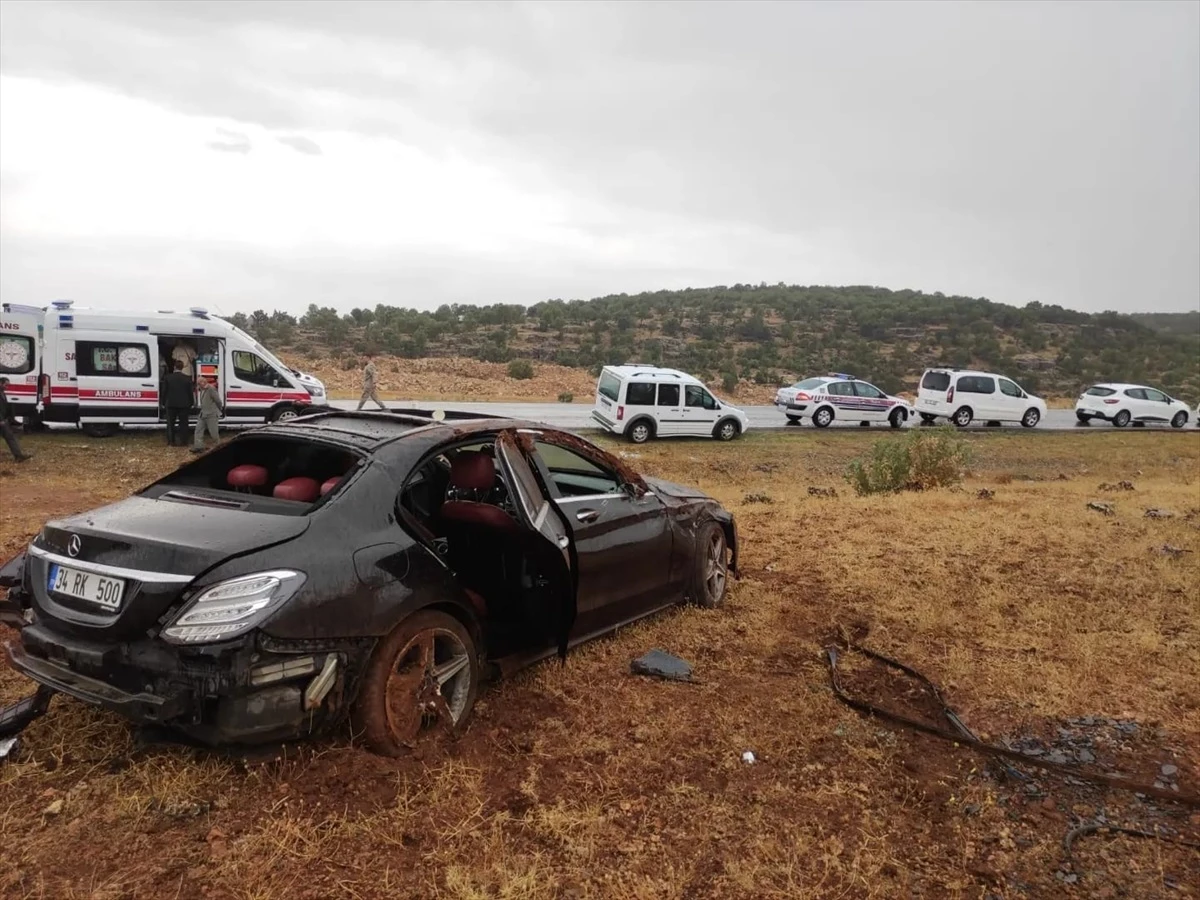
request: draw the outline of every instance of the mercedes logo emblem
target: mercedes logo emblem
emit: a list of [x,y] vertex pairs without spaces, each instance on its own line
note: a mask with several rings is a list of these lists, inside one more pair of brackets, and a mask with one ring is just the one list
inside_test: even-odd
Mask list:
[[67,549],[68,553],[72,558],[77,557],[81,549],[81,539],[77,534],[70,537]]

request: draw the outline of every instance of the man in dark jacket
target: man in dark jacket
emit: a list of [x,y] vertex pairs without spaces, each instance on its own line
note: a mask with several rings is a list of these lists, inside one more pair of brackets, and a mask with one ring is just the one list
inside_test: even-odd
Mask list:
[[172,370],[164,380],[165,409],[167,428],[167,443],[173,446],[186,446],[190,411],[193,405],[194,392],[192,379],[183,372],[183,362],[175,358],[172,362]]
[[0,433],[7,444],[15,460],[22,463],[31,457],[22,451],[10,423],[12,412],[5,392],[10,380],[5,377],[0,377]]

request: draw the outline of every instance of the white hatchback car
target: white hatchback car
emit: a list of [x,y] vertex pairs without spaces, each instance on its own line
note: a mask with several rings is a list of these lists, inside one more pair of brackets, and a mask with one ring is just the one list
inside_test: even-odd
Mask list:
[[654,437],[702,436],[729,442],[749,429],[749,417],[745,412],[715,397],[700,380],[682,371],[654,366],[604,366],[597,382],[596,396],[591,418],[606,430],[626,437],[634,443],[643,443]]
[[990,422],[1018,422],[1025,427],[1035,427],[1046,412],[1048,406],[1043,399],[1028,393],[1013,380],[1001,375],[978,371],[940,367],[925,370],[919,386],[916,410],[924,422],[931,424],[939,417],[947,419],[959,427],[965,427],[975,420]]
[[1075,412],[1079,423],[1087,425],[1093,419],[1107,420],[1117,427],[1124,427],[1132,423],[1170,423],[1171,427],[1180,428],[1185,426],[1190,416],[1190,407],[1184,402],[1173,398],[1159,390],[1148,386],[1119,383],[1102,383],[1093,385],[1081,394],[1075,405]]
[[816,427],[827,427],[836,419],[868,424],[872,422],[887,422],[894,428],[902,428],[913,411],[904,399],[887,394],[873,385],[844,373],[832,373],[828,375],[809,378],[778,391],[774,402],[786,415],[789,422],[799,424],[804,417],[809,417]]

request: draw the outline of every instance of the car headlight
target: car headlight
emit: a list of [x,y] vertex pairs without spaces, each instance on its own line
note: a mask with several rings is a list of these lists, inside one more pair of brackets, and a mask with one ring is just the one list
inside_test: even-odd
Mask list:
[[272,570],[222,581],[205,589],[189,603],[162,632],[162,636],[172,643],[187,644],[202,643],[233,638],[251,629],[293,596],[305,582],[306,574],[292,570]]
[[305,384],[303,386],[310,395],[316,397],[320,397],[324,396],[325,392],[324,388],[321,386]]

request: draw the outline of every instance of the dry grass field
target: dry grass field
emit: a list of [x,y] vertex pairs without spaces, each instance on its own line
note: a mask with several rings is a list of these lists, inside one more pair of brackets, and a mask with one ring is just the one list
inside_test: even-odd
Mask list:
[[[343,736],[287,750],[276,758],[245,760],[141,742],[119,719],[62,697],[25,733],[19,758],[0,766],[0,896],[7,898],[451,898],[455,900],[569,898],[1169,898],[1200,895],[1200,852],[1177,844],[1110,834],[1080,837],[1069,865],[1062,842],[1072,826],[1097,819],[1200,841],[1200,811],[1029,769],[1030,783],[1004,779],[995,765],[961,747],[863,717],[834,699],[820,650],[840,628],[927,674],[981,738],[1094,757],[1099,768],[1149,782],[1168,764],[1182,793],[1200,792],[1200,433],[993,433],[970,436],[976,459],[961,488],[860,499],[840,477],[847,463],[871,445],[866,434],[805,432],[751,436],[733,446],[693,441],[620,448],[640,470],[705,488],[737,513],[744,547],[744,573],[721,610],[678,609],[485,691],[466,735],[399,761],[375,758]],[[0,461],[0,555],[7,558],[47,519],[122,496],[181,459],[155,436],[126,436],[102,442],[55,434],[25,440],[36,460],[19,467]],[[629,661],[655,647],[691,661],[699,684],[659,682],[629,675]],[[900,711],[918,702],[894,679],[847,661],[850,688]],[[0,663],[0,700],[15,700],[29,686]],[[1113,516],[1088,509],[1092,500],[1114,504]],[[1148,507],[1171,510],[1172,518],[1146,518]],[[1100,484],[1122,481],[1134,488],[1102,492]],[[837,496],[813,496],[809,487],[835,487]]]

